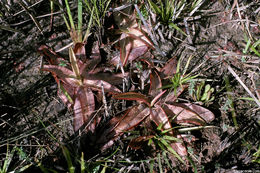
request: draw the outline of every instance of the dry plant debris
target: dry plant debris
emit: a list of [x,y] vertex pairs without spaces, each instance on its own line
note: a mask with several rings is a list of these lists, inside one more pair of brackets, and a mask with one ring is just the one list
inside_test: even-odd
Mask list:
[[[259,61],[260,53],[259,28],[259,3],[255,1],[185,1],[141,0],[135,1],[123,0],[113,1],[109,0],[71,1],[43,1],[39,0],[13,2],[4,0],[0,2],[0,32],[1,36],[0,51],[1,86],[0,93],[0,126],[4,137],[0,137],[1,156],[0,172],[8,172],[13,168],[20,171],[30,168],[47,172],[54,169],[60,172],[125,172],[174,172],[178,171],[189,172],[225,172],[233,169],[240,170],[259,169],[259,108],[260,104]],[[43,159],[46,155],[47,162],[63,162],[61,166],[49,169]],[[40,68],[40,74],[35,68],[41,63],[35,58],[36,50],[43,58]],[[76,11],[78,24],[74,24]],[[45,13],[51,11],[50,15]]]

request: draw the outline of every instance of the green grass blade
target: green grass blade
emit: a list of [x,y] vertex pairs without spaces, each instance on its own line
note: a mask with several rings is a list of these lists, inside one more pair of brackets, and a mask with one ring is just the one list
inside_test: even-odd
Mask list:
[[108,8],[111,2],[111,0],[107,0],[109,1],[105,3],[107,3],[103,13],[103,17],[107,11]]
[[253,52],[258,56],[260,57],[260,53],[252,46],[250,47]]
[[255,43],[251,46],[255,48],[260,45],[260,38],[259,40],[255,42]]
[[92,11],[90,5],[89,0],[84,0],[84,1],[86,5],[85,9],[86,8],[86,6],[88,11]]
[[78,41],[81,42],[82,40],[82,0],[78,0]]
[[90,31],[92,26],[94,11],[94,9],[92,9],[90,18],[88,24],[87,30],[84,37],[83,42],[87,42],[86,41],[90,33]]
[[37,164],[37,168],[38,166],[42,172],[45,173],[49,173],[49,171],[43,166],[41,162],[37,161],[36,160]]
[[42,125],[46,131],[54,141],[58,142],[58,141],[53,135],[52,133],[51,135],[51,133],[47,128],[43,121],[38,117],[37,118]]
[[10,153],[9,152],[9,145],[7,145],[7,149],[6,156],[3,167],[1,171],[1,172],[6,173],[8,170],[8,168],[12,160],[15,150],[16,146],[14,147]]
[[161,138],[160,139],[161,143],[166,147],[169,152],[170,152],[178,159],[183,163],[185,163],[181,157],[179,155],[170,145],[165,139]]
[[62,146],[62,151],[65,158],[66,159],[69,170],[70,173],[74,173],[75,172],[75,168],[72,163],[72,160],[71,159],[69,150],[66,148],[68,147]]
[[156,14],[161,14],[162,12],[160,8],[154,3],[150,0],[148,0],[148,2],[150,6],[154,11]]
[[243,51],[244,54],[246,54],[250,46],[251,42],[250,38],[247,42],[245,49]]
[[154,173],[154,160],[151,160],[149,165],[150,173]]
[[69,16],[70,25],[73,32],[75,32],[75,27],[71,12],[68,1],[69,0],[65,0],[66,7],[68,16]]
[[159,172],[162,173],[163,173],[162,165],[161,160],[160,153],[157,154],[159,168]]
[[19,169],[14,172],[17,173],[23,172],[31,166],[34,164],[31,163],[27,165],[26,165]]
[[0,30],[4,30],[12,32],[20,32],[20,31],[12,28],[8,26],[6,26],[0,25]]
[[[241,97],[237,99],[243,100],[254,101],[254,99],[250,97]],[[260,102],[260,99],[259,100]]]
[[84,153],[82,151],[80,163],[81,167],[81,173],[85,173],[86,170],[84,157]]
[[194,162],[190,157],[187,157],[188,160],[191,164],[194,170],[194,173],[195,173],[199,172],[197,171],[197,167]]
[[233,121],[234,124],[237,129],[238,127],[238,122],[237,124],[236,114],[234,106],[234,104],[231,94],[228,93],[231,93],[232,92],[231,87],[229,80],[230,79],[226,76],[224,79],[225,82],[225,86],[228,94],[227,94],[228,99],[231,101],[230,105],[230,109]]
[[163,152],[162,153],[162,157],[163,155],[164,160],[168,167],[168,169],[169,167],[172,171],[173,169],[168,158],[166,153],[168,152],[165,151]]
[[107,166],[107,162],[105,162],[105,164],[101,172],[101,173],[105,173],[106,171]]
[[181,83],[185,83],[189,81],[198,77],[199,75],[198,73],[197,75],[189,77],[186,77],[181,80]]
[[164,139],[168,141],[172,141],[181,142],[181,140],[172,136],[164,135],[163,138]]
[[188,68],[191,60],[194,56],[190,55],[192,56],[189,56],[188,60],[184,68],[182,75],[185,75]]
[[73,104],[73,101],[69,94],[65,89],[61,83],[60,84],[60,88],[61,90],[64,94],[70,103]]
[[199,1],[194,1],[192,5],[192,9],[196,8],[201,2],[203,0],[197,0]]
[[78,80],[82,80],[81,79],[80,71],[78,66],[76,57],[74,52],[72,48],[70,46],[69,51],[69,56],[72,69],[75,75]]

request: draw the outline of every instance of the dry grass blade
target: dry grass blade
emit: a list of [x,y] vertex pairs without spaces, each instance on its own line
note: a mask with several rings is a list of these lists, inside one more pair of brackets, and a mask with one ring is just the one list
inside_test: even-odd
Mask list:
[[242,81],[239,77],[229,65],[227,65],[227,67],[229,71],[236,79],[242,86],[247,92],[254,100],[259,107],[260,107],[260,102],[259,101],[254,95]]
[[40,24],[36,18],[31,12],[30,14],[30,11],[25,4],[21,1],[19,1],[19,3],[22,7],[28,14],[31,18],[41,33],[42,34],[43,34],[43,30]]
[[72,48],[69,48],[69,54],[71,66],[74,73],[78,80],[81,80],[81,77],[80,72],[76,58],[76,57]]

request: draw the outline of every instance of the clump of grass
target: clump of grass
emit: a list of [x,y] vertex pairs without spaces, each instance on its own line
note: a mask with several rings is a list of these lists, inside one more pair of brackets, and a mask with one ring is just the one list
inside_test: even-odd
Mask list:
[[[25,171],[27,169],[32,166],[32,164],[29,159],[25,152],[20,148],[16,146],[14,146],[10,152],[9,147],[9,145],[7,145],[6,157],[5,158],[2,164],[2,167],[0,167],[0,172],[3,173],[13,172],[17,172],[17,173]],[[15,154],[18,154],[19,158],[19,159],[21,162],[22,163],[18,164],[17,163],[13,165],[11,164]]]

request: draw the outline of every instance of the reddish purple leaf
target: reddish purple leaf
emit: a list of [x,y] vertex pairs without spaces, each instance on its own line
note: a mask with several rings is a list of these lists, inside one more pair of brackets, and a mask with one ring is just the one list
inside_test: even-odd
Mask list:
[[121,91],[116,87],[112,85],[107,82],[99,80],[86,80],[86,78],[83,82],[84,85],[86,85],[86,87],[89,87],[95,90],[97,90],[101,91],[102,89],[102,84],[103,82],[104,91],[107,92],[116,93],[120,93]]
[[[182,156],[187,156],[188,154],[187,150],[185,146],[182,142],[175,142],[170,144],[173,149],[181,156],[184,157]],[[177,135],[177,138],[182,139],[181,135]]]
[[[79,87],[75,94],[76,96],[73,107],[74,115],[74,131],[76,131],[84,124],[89,121],[90,121],[91,114],[94,112],[95,108],[95,104],[94,95],[90,89],[82,87]],[[92,123],[88,128],[93,132],[95,129],[95,124]]]
[[143,121],[150,113],[150,109],[143,105],[139,105],[132,108],[131,109],[127,115],[122,119],[114,129],[114,130],[116,133],[117,134],[127,131],[133,128]]
[[43,45],[39,47],[38,50],[39,53],[44,56],[49,63],[49,64],[54,65],[59,65],[60,63],[64,63],[64,58],[63,58],[60,56],[55,52],[50,49],[52,48],[45,46],[47,45]]
[[142,104],[140,104],[140,105],[132,107],[125,115],[121,118],[114,118],[110,121],[109,126],[110,128],[103,133],[98,141],[98,143],[103,143],[104,145],[102,148],[103,151],[112,145],[113,145],[113,141],[115,140],[117,136],[121,135],[125,132],[133,128],[142,122],[150,113],[150,109],[146,106]]
[[139,93],[131,92],[126,92],[128,93],[124,93],[113,95],[114,100],[115,99],[124,100],[131,100],[140,101],[144,103],[150,107],[150,102],[148,98],[144,95]]
[[158,100],[166,91],[166,90],[160,93],[155,97],[153,99],[151,102],[151,106],[155,105],[155,104]]
[[[88,73],[92,73],[96,67],[101,61],[101,58],[98,44],[96,43],[94,43],[94,46],[92,48],[90,57],[86,57],[81,59],[78,59],[78,64],[80,71],[82,77],[85,77]],[[84,45],[81,49],[84,49],[84,50],[82,50],[84,52],[85,50],[85,47]],[[81,48],[79,47],[78,49],[80,49]],[[75,47],[74,49],[76,49]],[[79,50],[77,50],[79,51],[81,50]]]
[[120,44],[120,59],[123,66],[125,66],[131,51],[133,47],[133,41],[123,33],[121,36],[121,38],[119,42]]
[[[163,126],[161,127],[163,127],[162,131],[163,130],[171,129],[172,127],[168,119],[168,116],[167,115],[161,107],[162,106],[156,106],[156,108],[152,109],[152,113],[150,115],[150,119],[155,122],[155,123],[158,127],[162,122]],[[173,134],[173,132],[171,131],[168,133]]]
[[[171,123],[169,121],[167,114],[162,107],[157,105],[155,110],[154,108],[150,116],[152,121],[153,121],[158,125],[162,123],[163,125],[163,129],[161,130],[167,130],[172,128]],[[183,143],[181,142],[173,142],[170,144],[173,149],[181,156],[186,156],[187,154],[187,150]],[[171,131],[168,132],[168,134],[172,135],[176,135],[172,129]],[[179,135],[176,137],[180,139],[181,136]]]
[[73,87],[77,87],[79,85],[79,81],[77,80],[75,75],[74,75],[73,71],[70,70],[64,67],[55,65],[44,65],[43,68],[44,71],[48,71],[52,73],[57,76],[59,80],[63,81],[65,83],[72,85]]
[[181,103],[183,104],[193,111],[195,112],[208,123],[214,120],[215,119],[215,115],[209,110],[201,106],[195,104],[187,103]]
[[[212,115],[214,118],[214,114],[208,110],[197,105],[194,105],[186,103],[174,103],[170,104],[165,104],[163,107],[163,109],[167,112],[168,116],[174,117],[175,115],[176,117],[175,121],[180,124],[189,124],[202,125],[206,125],[204,124],[210,121],[204,119],[205,116],[209,116],[212,120]],[[196,111],[200,110],[200,112],[198,114],[194,109],[194,108],[198,110]]]
[[151,70],[153,71],[150,74],[150,86],[149,95],[154,96],[154,97],[163,91],[161,90],[163,89],[159,89],[162,88],[162,84],[161,79],[157,72],[155,70]]
[[162,78],[168,77],[170,76],[174,76],[172,75],[176,74],[177,66],[177,61],[176,57],[174,57],[170,59],[161,70],[162,76]]
[[146,47],[153,48],[153,44],[152,43],[146,35],[146,33],[145,32],[141,30],[136,27],[130,27],[132,28],[128,28],[128,30],[127,34],[135,40],[134,45],[134,47],[138,47],[143,46],[145,45]]
[[73,50],[75,54],[75,55],[77,58],[78,59],[84,61],[86,60],[86,56],[85,45],[84,43],[76,43]]
[[132,48],[129,54],[128,61],[132,62],[133,61],[143,55],[148,51],[148,47],[145,45],[141,46]]
[[[124,78],[122,73],[116,74],[110,73],[106,72],[108,73],[101,73],[89,74],[84,78],[91,80],[102,80],[110,83],[111,84],[115,85],[122,84],[123,78]],[[125,73],[125,75],[128,75],[128,73]]]
[[174,92],[174,91],[169,92],[167,96],[165,98],[165,102],[175,102],[176,100],[183,92],[188,86],[189,85],[183,85],[179,87],[178,87],[176,92],[176,96]]

